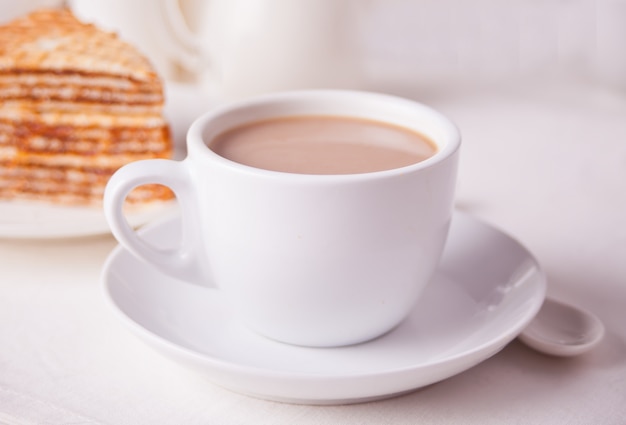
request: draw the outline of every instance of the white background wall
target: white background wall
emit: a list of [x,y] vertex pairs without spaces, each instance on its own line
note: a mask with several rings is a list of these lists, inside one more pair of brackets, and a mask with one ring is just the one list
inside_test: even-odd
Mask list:
[[622,0],[390,0],[360,1],[357,35],[362,41],[363,54],[368,75],[377,78],[413,78],[428,84],[440,84],[447,81],[477,81],[481,82],[527,78],[578,78],[591,79],[626,87],[626,1]]

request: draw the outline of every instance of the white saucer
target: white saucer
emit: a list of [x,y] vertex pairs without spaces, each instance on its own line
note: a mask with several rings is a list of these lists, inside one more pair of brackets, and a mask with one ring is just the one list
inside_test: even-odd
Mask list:
[[[445,379],[468,369],[495,354],[518,335],[538,312],[545,295],[545,275],[531,254],[517,242],[499,231],[462,213],[455,213],[447,247],[438,273],[409,318],[394,330],[378,339],[359,345],[337,348],[305,348],[274,342],[252,332],[238,322],[218,291],[197,286],[166,277],[134,257],[123,248],[117,247],[108,258],[102,275],[106,298],[123,322],[141,339],[172,360],[190,367],[216,384],[234,391],[266,399],[308,404],[336,404],[368,401],[404,393]],[[149,241],[166,248],[176,243],[179,231],[177,218],[146,227],[142,232]]]

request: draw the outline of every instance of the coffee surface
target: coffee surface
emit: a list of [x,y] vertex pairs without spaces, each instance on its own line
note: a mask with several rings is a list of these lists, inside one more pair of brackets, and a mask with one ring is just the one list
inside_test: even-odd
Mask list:
[[304,174],[349,174],[373,172],[399,168],[420,162],[434,155],[437,150],[435,144],[426,137],[412,130],[402,127],[372,120],[348,117],[322,116],[294,116],[269,119],[248,123],[223,132],[209,142],[210,148],[219,155],[231,160],[245,165],[268,170]]

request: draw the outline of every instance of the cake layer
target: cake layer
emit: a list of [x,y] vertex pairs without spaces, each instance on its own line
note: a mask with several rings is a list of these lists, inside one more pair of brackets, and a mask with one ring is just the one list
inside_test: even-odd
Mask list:
[[97,126],[109,128],[120,127],[144,127],[151,128],[165,126],[166,122],[162,116],[135,109],[135,113],[122,114],[110,113],[78,108],[74,111],[68,110],[72,105],[63,105],[69,108],[56,110],[50,106],[26,104],[19,102],[15,103],[5,102],[0,105],[0,120],[20,126],[30,122],[36,122],[48,126],[71,126],[78,127]]
[[[102,204],[102,198],[103,188],[99,187],[95,190],[91,189],[84,192],[68,189],[64,189],[64,192],[40,190],[30,187],[28,188],[22,187],[18,189],[4,188],[0,185],[0,200],[10,199],[12,201],[34,201],[67,206],[79,206],[100,207]],[[132,191],[125,200],[129,205],[144,205],[156,202],[162,202],[169,201],[174,197],[168,189],[159,187],[157,190],[151,190],[146,186],[142,186]]]
[[163,95],[161,87],[157,81],[133,81],[126,78],[108,75],[84,74],[68,71],[64,72],[34,71],[21,72],[17,70],[5,70],[0,72],[0,99],[36,99],[69,100],[88,102],[99,101],[106,103],[150,104],[163,102]]
[[[108,168],[76,168],[72,167],[50,168],[37,166],[5,165],[0,164],[0,199],[28,199],[64,203],[69,200],[74,204],[100,204],[106,184],[114,169]],[[169,189],[160,185],[144,185],[133,190],[127,199],[130,203],[141,203],[153,200],[167,200],[172,199],[173,195]]]
[[148,93],[161,91],[161,85],[156,81],[134,81],[121,77],[113,75],[97,75],[93,73],[86,74],[82,73],[65,71],[63,72],[58,71],[52,72],[44,70],[30,70],[26,72],[17,70],[2,70],[0,73],[0,86],[28,86],[32,87],[43,86],[57,87],[74,86],[97,87],[129,92],[132,91],[139,91]]
[[3,166],[20,165],[25,165],[47,167],[89,167],[118,168],[127,163],[138,160],[156,158],[165,158],[169,157],[170,151],[150,152],[139,154],[125,153],[113,155],[105,155],[101,154],[89,155],[80,155],[72,153],[62,154],[36,154],[30,153],[26,155],[14,149],[0,148],[0,164],[7,164]]
[[4,85],[0,84],[0,101],[5,100],[18,100],[23,99],[35,101],[68,101],[86,103],[100,102],[106,104],[147,105],[162,104],[163,98],[161,93],[135,91],[120,91],[106,87],[82,86],[66,86],[38,85],[34,86],[22,85]]
[[157,127],[75,127],[66,125],[56,126],[43,125],[36,122],[8,122],[0,120],[0,146],[3,150],[0,158],[16,157],[19,153],[45,155],[53,154],[96,155],[144,154],[169,152],[171,148],[168,127],[164,125]]
[[164,105],[158,104],[139,104],[111,103],[88,102],[66,101],[43,99],[38,100],[26,99],[0,100],[0,117],[7,116],[17,120],[22,113],[26,116],[36,116],[48,112],[62,112],[73,113],[78,115],[95,114],[129,116],[136,118],[144,117],[153,121],[155,116],[160,117]]

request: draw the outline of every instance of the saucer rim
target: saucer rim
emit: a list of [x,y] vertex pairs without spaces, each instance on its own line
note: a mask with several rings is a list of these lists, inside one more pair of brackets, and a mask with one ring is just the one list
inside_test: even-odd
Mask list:
[[[503,332],[495,333],[488,341],[448,356],[436,357],[426,362],[372,372],[328,373],[323,374],[311,372],[274,370],[269,368],[240,364],[197,351],[179,344],[156,333],[139,323],[123,311],[112,295],[110,281],[107,277],[115,259],[122,254],[129,254],[127,250],[120,245],[116,246],[107,258],[104,264],[101,277],[102,289],[109,305],[117,315],[133,334],[152,348],[179,364],[184,363],[194,369],[199,369],[212,383],[235,392],[257,398],[290,403],[327,405],[359,403],[388,398],[411,392],[446,379],[468,370],[495,355],[519,335],[538,312],[546,295],[546,274],[530,251],[513,237],[494,226],[463,212],[454,211],[453,220],[462,216],[474,225],[484,226],[513,241],[523,249],[524,253],[536,266],[535,290],[527,297],[535,302],[526,309],[526,314]],[[436,378],[394,391],[377,391],[373,387],[363,392],[368,394],[348,396],[317,396],[292,397],[284,395],[285,391],[250,391],[240,384],[224,384],[224,379],[214,378],[212,373],[207,373],[207,369],[225,376],[237,376],[238,380],[267,379],[295,389],[302,385],[311,384],[315,386],[345,384],[355,380],[374,380],[379,377],[388,380],[392,377],[410,373],[414,374],[434,368],[445,369],[445,372],[439,371]],[[152,223],[139,231],[143,234],[156,231],[171,222],[180,218],[176,215],[170,215]],[[316,348],[316,350],[331,350],[334,348]],[[180,282],[184,284],[193,285],[192,283]],[[181,356],[186,360],[181,362]],[[365,342],[357,345],[369,344]]]

